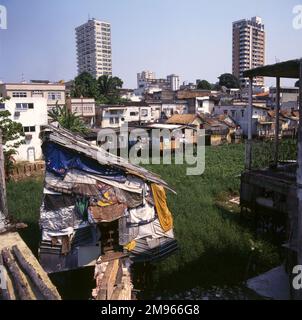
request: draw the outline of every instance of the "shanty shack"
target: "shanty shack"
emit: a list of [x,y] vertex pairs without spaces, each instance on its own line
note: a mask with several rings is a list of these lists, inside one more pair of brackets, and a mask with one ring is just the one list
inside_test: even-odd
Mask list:
[[115,260],[123,260],[122,270],[124,275],[131,265],[138,262],[154,262],[169,256],[177,250],[177,243],[174,238],[172,213],[168,209],[165,189],[175,192],[158,176],[141,167],[131,164],[126,160],[108,153],[103,149],[60,127],[51,125],[44,128],[41,134],[43,152],[45,159],[46,168],[43,199],[40,212],[41,241],[39,252],[40,262],[48,273],[53,273],[75,269],[96,264],[96,276],[105,272],[101,264]]

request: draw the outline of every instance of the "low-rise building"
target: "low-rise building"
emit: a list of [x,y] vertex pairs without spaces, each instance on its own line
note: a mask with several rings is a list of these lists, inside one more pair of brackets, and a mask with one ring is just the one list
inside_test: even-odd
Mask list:
[[[237,104],[230,105],[216,106],[213,110],[213,116],[225,115],[230,117],[240,126],[242,130],[244,135],[247,135],[248,131],[248,115],[247,104],[243,103],[241,104]],[[264,105],[260,104],[255,104],[253,108],[253,118],[252,131],[253,135],[257,135],[257,122],[266,118],[268,114],[269,108]]]
[[10,112],[12,120],[22,124],[25,135],[25,144],[23,144],[18,148],[17,153],[13,158],[17,161],[26,161],[33,162],[42,158],[41,141],[39,137],[41,126],[47,125],[48,121],[47,110],[47,99],[40,97],[20,97],[16,98],[14,97],[1,103],[0,104],[0,111],[6,110]]
[[21,100],[25,98],[44,98],[47,100],[47,104],[48,110],[53,108],[57,105],[61,106],[65,105],[66,101],[65,96],[65,84],[60,82],[61,83],[51,83],[47,81],[32,80],[32,81],[28,83],[24,82],[20,83],[6,83],[0,84],[0,97],[7,97],[19,99]]
[[141,95],[147,92],[147,93],[151,93],[156,92],[163,90],[170,90],[175,91],[179,90],[179,76],[174,74],[169,75],[164,79],[157,79],[154,72],[146,71],[142,71],[142,72],[137,74],[137,89],[135,90],[135,94],[140,95]]
[[147,104],[142,102],[131,102],[121,105],[103,105],[97,106],[97,113],[96,111],[97,117],[96,122],[97,126],[104,128],[116,128],[121,127],[125,123],[135,123],[140,124],[147,123],[155,121],[152,116],[152,111],[151,107]]
[[68,109],[73,113],[74,113],[79,116],[87,123],[91,125],[95,123],[96,112],[95,103],[95,99],[93,98],[67,98],[66,103]]
[[[280,106],[281,110],[284,109],[294,110],[298,109],[299,93],[299,88],[297,87],[284,87],[280,88]],[[276,103],[276,100],[277,92],[275,87],[271,87],[269,91],[269,96],[271,100],[272,104],[272,107],[275,107]]]

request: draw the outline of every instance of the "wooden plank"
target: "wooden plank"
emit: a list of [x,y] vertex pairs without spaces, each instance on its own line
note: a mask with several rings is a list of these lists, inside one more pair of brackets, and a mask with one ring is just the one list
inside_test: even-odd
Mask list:
[[107,285],[111,269],[112,269],[113,265],[113,261],[110,261],[105,271],[101,280],[101,283],[100,288],[98,294],[97,300],[107,300]]
[[116,281],[117,275],[119,269],[119,265],[121,260],[117,259],[113,261],[113,266],[110,272],[107,284],[107,299],[110,300],[111,300],[112,294],[116,285]]
[[277,77],[276,82],[276,106],[275,111],[276,109],[275,128],[275,132],[274,151],[274,164],[277,168],[278,167],[279,151],[279,140],[280,120],[280,77]]

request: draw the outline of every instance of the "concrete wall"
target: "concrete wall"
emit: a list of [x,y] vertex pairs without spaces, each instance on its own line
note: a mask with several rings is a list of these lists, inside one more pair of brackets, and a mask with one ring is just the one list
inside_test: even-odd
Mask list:
[[[21,123],[23,127],[34,127],[34,132],[26,132],[26,143],[18,148],[18,154],[13,157],[17,161],[28,161],[32,162],[36,160],[40,160],[42,158],[41,141],[39,137],[40,131],[40,126],[47,125],[48,121],[47,110],[47,100],[44,98],[12,98],[9,100],[5,101],[5,110],[8,110],[11,114],[11,118],[13,121]],[[18,103],[29,103],[33,104],[33,109],[18,110],[16,104]]]

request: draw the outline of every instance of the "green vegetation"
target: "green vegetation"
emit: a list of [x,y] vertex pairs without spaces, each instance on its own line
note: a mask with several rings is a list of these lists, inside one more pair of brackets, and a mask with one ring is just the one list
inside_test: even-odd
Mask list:
[[73,84],[73,88],[71,92],[72,97],[78,98],[83,97],[90,98],[94,98],[98,104],[120,104],[126,101],[126,100],[120,98],[119,93],[119,89],[121,89],[123,85],[123,81],[117,77],[113,77],[106,75],[104,75],[96,79],[91,75],[87,72],[83,72],[83,73],[76,77]]
[[38,222],[39,218],[39,214],[40,206],[42,200],[43,186],[43,181],[41,177],[36,179],[27,179],[22,181],[16,182],[11,181],[7,183],[8,205],[9,213],[14,219],[27,224],[29,227],[21,231],[21,235],[24,240],[34,253],[36,255],[37,255],[40,238],[40,234]]
[[[244,145],[230,145],[217,147],[206,147],[206,172],[201,176],[186,176],[186,165],[171,165],[147,166],[151,170],[159,174],[177,191],[177,195],[168,192],[168,204],[174,216],[175,232],[180,248],[180,252],[156,265],[153,273],[152,290],[162,290],[167,288],[177,290],[195,287],[199,285],[205,287],[215,285],[231,285],[246,280],[247,275],[251,276],[268,270],[279,263],[279,258],[276,247],[263,239],[255,237],[246,219],[240,220],[238,207],[230,206],[227,199],[239,194],[240,174],[243,169],[244,157]],[[23,231],[22,235],[26,241],[35,252],[39,241],[38,222],[39,209],[42,192],[42,184],[41,180],[28,180],[16,183],[9,182],[8,187],[9,208],[11,214],[29,225],[29,229]]]
[[247,276],[251,276],[267,271],[278,264],[279,258],[276,247],[262,239],[256,240],[249,221],[241,220],[238,208],[229,206],[227,199],[239,195],[240,180],[239,176],[243,169],[244,159],[244,145],[227,145],[216,147],[207,147],[206,152],[206,170],[202,176],[186,176],[186,166],[169,165],[149,166],[149,169],[159,174],[177,191],[177,196],[168,192],[168,204],[174,215],[175,232],[180,248],[180,253],[160,263],[156,268],[154,281],[155,289],[161,289],[168,288],[176,290],[190,288],[195,286],[230,285],[245,281]]
[[61,107],[57,105],[56,107],[48,112],[48,116],[51,118],[52,122],[58,122],[62,127],[75,133],[84,133],[82,134],[89,132],[89,130],[86,126],[84,122],[82,121],[81,117],[76,114],[75,112],[71,112],[66,106]]
[[[5,161],[5,169],[6,175],[8,178],[14,168],[14,163],[13,156],[17,154],[17,149],[21,144],[25,143],[24,137],[25,135],[23,131],[23,125],[10,119],[11,115],[10,111],[4,110],[6,111],[0,111],[0,126],[2,134],[2,144],[5,145],[4,155]],[[0,103],[4,103],[8,99],[0,98]]]
[[197,89],[202,90],[212,90],[212,85],[206,80],[200,80],[202,81],[198,81],[197,85]]
[[231,89],[232,88],[240,88],[240,83],[238,79],[238,78],[231,74],[227,73],[224,74],[223,74],[218,78],[219,80],[219,84],[221,87],[224,86],[227,88]]

